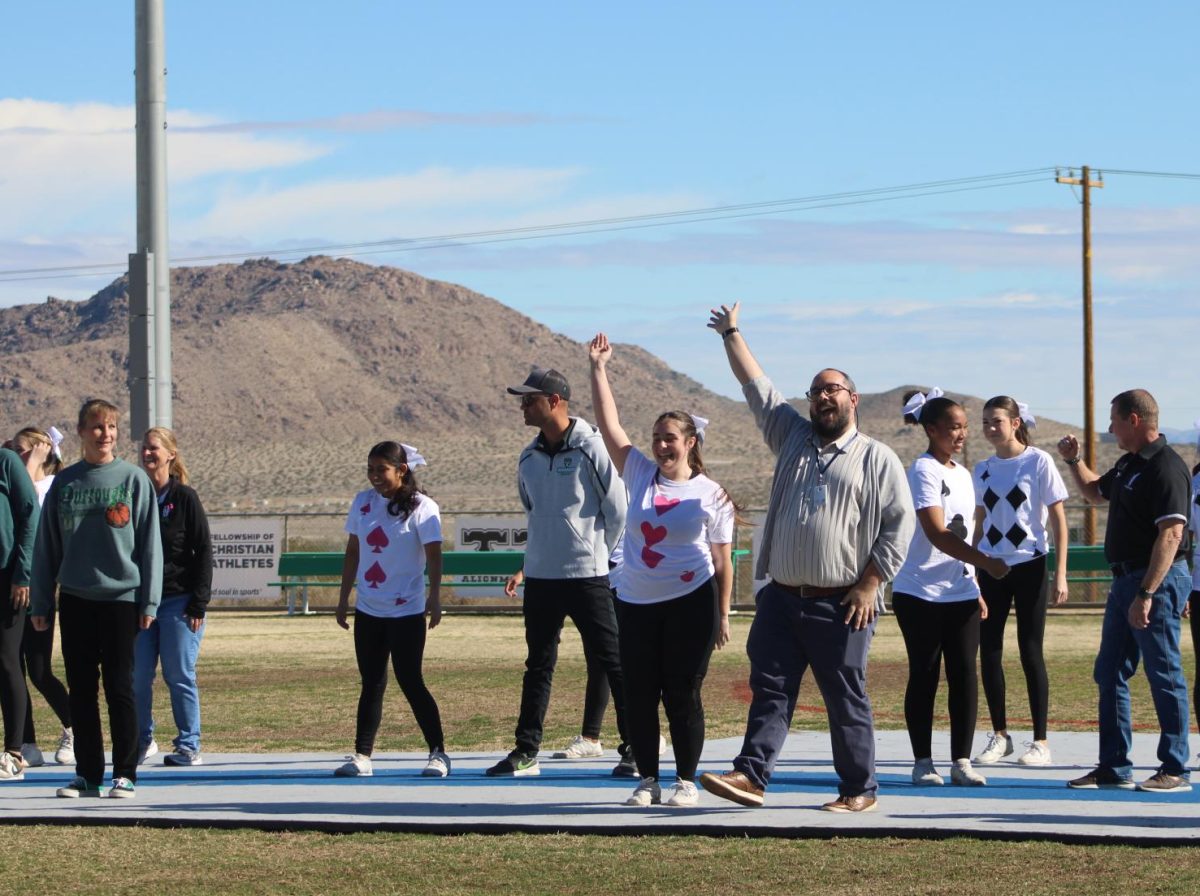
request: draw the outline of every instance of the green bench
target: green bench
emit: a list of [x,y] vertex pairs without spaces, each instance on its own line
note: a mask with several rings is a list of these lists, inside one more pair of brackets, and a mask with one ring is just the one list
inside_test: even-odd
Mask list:
[[[1111,567],[1105,558],[1103,545],[1068,545],[1068,582],[1105,582],[1111,580]],[[1056,554],[1053,548],[1047,553],[1047,570],[1052,572],[1056,567]]]
[[[345,554],[339,551],[324,552],[286,552],[281,555],[278,572],[281,581],[271,582],[271,586],[284,588],[289,615],[296,613],[296,597],[300,597],[300,613],[309,615],[309,588],[339,588]],[[480,581],[453,582],[453,588],[496,587],[498,576],[506,579],[522,568],[524,552],[486,551],[443,551],[443,576],[480,577]],[[735,565],[739,558],[750,553],[746,550],[734,550],[733,555]]]

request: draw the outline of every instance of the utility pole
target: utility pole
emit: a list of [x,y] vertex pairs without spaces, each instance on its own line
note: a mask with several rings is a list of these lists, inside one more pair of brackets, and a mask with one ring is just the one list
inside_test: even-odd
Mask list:
[[[1102,174],[1093,182],[1089,166],[1082,166],[1080,177],[1076,177],[1073,169],[1069,169],[1066,176],[1056,172],[1056,183],[1082,187],[1082,248],[1084,395],[1084,460],[1089,468],[1096,470],[1097,439],[1094,414],[1093,335],[1091,264],[1092,257],[1091,242],[1091,210],[1090,189],[1104,187]],[[1088,504],[1085,513],[1083,543],[1090,545],[1096,543],[1096,509]]]
[[172,391],[169,269],[167,246],[166,79],[163,0],[135,0],[135,67],[137,207],[137,252],[129,256],[130,302],[130,344],[131,436],[137,440],[150,425],[172,426]]

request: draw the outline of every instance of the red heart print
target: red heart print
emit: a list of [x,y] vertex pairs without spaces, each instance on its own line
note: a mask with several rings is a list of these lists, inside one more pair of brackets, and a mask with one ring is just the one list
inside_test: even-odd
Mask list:
[[695,572],[690,570],[680,575],[681,580],[686,583],[690,583],[695,577]]
[[655,494],[653,501],[653,505],[657,515],[660,516],[674,508],[680,503],[680,499],[676,498],[668,498]]
[[647,521],[643,521],[641,525],[641,531],[643,535],[646,546],[652,546],[662,541],[667,536],[667,528],[664,526],[653,526]]
[[664,559],[664,555],[657,552],[648,547],[643,547],[641,553],[641,557],[643,561],[648,568],[653,569]]

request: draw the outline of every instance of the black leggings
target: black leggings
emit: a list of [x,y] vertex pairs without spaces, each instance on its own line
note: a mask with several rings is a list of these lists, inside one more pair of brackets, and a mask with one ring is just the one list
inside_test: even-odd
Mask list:
[[[1194,711],[1199,724],[1200,722],[1200,591],[1192,591],[1189,596],[1189,621],[1194,652],[1197,658],[1196,665],[1195,679],[1192,690],[1194,703]],[[1200,562],[1199,556],[1196,562]]]
[[4,750],[20,754],[25,726],[25,717],[28,696],[20,658],[25,612],[13,608],[11,597],[12,570],[8,569],[0,571],[0,709],[2,713],[4,732]]
[[[49,627],[44,633],[34,629],[30,617],[26,616],[21,652],[22,670],[28,677],[30,683],[39,691],[59,720],[63,728],[71,728],[71,721],[68,692],[64,684],[54,674],[51,663],[56,613],[53,609],[47,616]],[[24,743],[37,744],[31,700],[27,696],[26,719],[24,725]]]
[[1033,739],[1040,742],[1047,738],[1049,687],[1043,651],[1047,604],[1045,588],[1046,558],[1042,556],[1013,566],[1003,579],[997,580],[980,569],[978,576],[983,597],[988,607],[988,617],[981,622],[980,645],[980,661],[982,682],[994,731],[1007,731],[1006,688],[1003,660],[1004,630],[1011,606],[1015,603],[1017,620],[1017,637],[1021,663],[1026,681],[1033,728]]
[[946,669],[951,736],[951,756],[953,760],[969,758],[975,729],[978,701],[976,662],[979,646],[979,605],[976,599],[937,603],[902,593],[893,593],[892,606],[904,639],[909,663],[909,677],[905,695],[905,719],[915,760],[931,758],[934,707],[943,659]]
[[658,710],[660,699],[665,709],[674,750],[677,777],[685,781],[694,780],[704,743],[705,729],[702,688],[718,631],[718,605],[716,581],[714,576],[688,594],[661,603],[635,604],[618,599],[619,639],[629,737],[640,776],[659,778],[658,746],[660,733]]
[[396,618],[381,618],[356,610],[354,620],[354,638],[356,657],[362,683],[357,714],[355,752],[370,757],[381,721],[383,700],[388,681],[387,667],[389,656],[396,679],[410,706],[419,727],[431,751],[444,749],[444,738],[438,706],[423,680],[422,665],[426,634],[426,619],[422,613]]

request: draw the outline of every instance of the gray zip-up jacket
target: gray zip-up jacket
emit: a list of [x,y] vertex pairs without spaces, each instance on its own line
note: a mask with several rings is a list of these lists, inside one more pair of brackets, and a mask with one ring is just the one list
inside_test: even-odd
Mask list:
[[540,434],[521,453],[517,468],[517,481],[520,500],[527,513],[528,531],[523,571],[526,577],[553,579],[584,578],[606,576],[609,570],[609,558],[623,532],[627,505],[626,489],[615,471],[598,430],[585,420],[573,417],[562,446],[552,455]]

